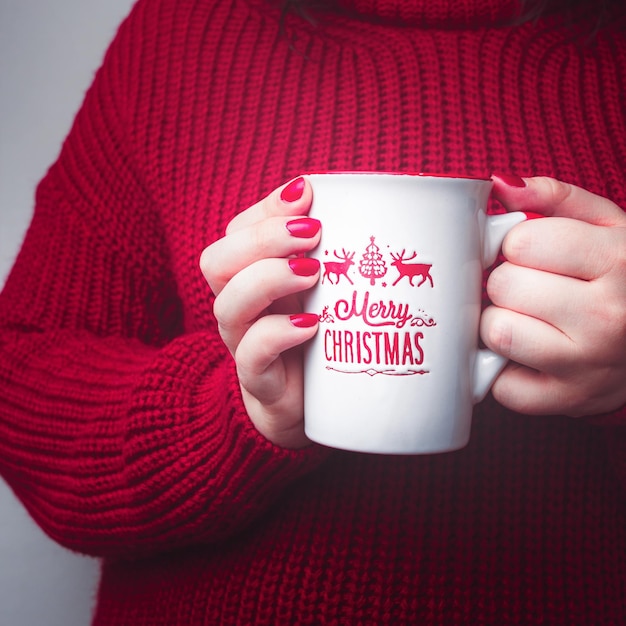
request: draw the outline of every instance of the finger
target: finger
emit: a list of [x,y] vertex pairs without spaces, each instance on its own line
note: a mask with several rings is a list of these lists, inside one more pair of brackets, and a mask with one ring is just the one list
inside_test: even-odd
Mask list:
[[588,304],[591,298],[589,283],[576,279],[508,263],[504,263],[492,271],[487,281],[487,293],[492,303],[498,307],[536,318],[550,324],[569,336],[574,336],[586,317],[580,313],[589,309]]
[[226,235],[242,228],[246,228],[267,218],[284,215],[289,216],[307,215],[312,201],[312,189],[310,183],[303,177],[297,177],[274,191],[254,205],[236,216],[227,226]]
[[503,243],[502,250],[505,257],[514,264],[558,274],[589,280],[598,278],[608,273],[613,265],[616,252],[623,243],[618,241],[618,229],[599,226],[578,220],[563,218],[527,221],[519,224],[508,233]]
[[253,263],[234,276],[226,285],[214,302],[214,311],[222,339],[233,354],[242,338],[258,318],[277,301],[310,288],[317,282],[319,275],[319,261],[308,258],[296,258],[292,259],[266,259]]
[[510,360],[538,371],[561,375],[573,364],[577,363],[577,346],[569,337],[553,326],[539,319],[499,307],[490,306],[482,314],[480,327],[481,337],[487,347]]
[[262,259],[284,257],[302,254],[314,248],[319,241],[321,225],[319,221],[306,217],[288,217],[280,216],[262,220],[244,228],[239,229],[212,244],[203,251],[200,260],[200,265],[202,272],[214,293],[218,295],[229,281],[246,267]]
[[251,326],[240,342],[235,355],[239,379],[243,387],[260,402],[265,405],[273,404],[281,400],[285,405],[290,402],[289,393],[301,394],[301,379],[295,387],[292,380],[297,377],[301,378],[301,357],[283,360],[280,357],[313,337],[317,331],[317,316],[313,315],[292,316],[269,315],[261,318]]
[[[511,362],[498,377],[492,387],[492,394],[497,401],[508,408],[521,414],[530,415],[565,415],[576,417],[587,415],[596,415],[616,410],[624,404],[625,399],[623,385],[615,384],[604,387],[605,377],[603,372],[589,380],[588,376],[575,380],[557,377]],[[610,371],[606,374],[611,375]]]
[[491,390],[493,397],[501,404],[509,409],[525,415],[543,415],[572,414],[576,409],[571,400],[571,391],[559,380],[546,374],[516,363],[510,363],[498,377],[494,383]]
[[526,211],[539,213],[546,216],[573,218],[601,226],[624,225],[626,218],[621,208],[611,201],[577,186],[547,177],[531,177],[522,179],[518,177],[494,174],[492,178],[494,182],[493,195],[508,211]]

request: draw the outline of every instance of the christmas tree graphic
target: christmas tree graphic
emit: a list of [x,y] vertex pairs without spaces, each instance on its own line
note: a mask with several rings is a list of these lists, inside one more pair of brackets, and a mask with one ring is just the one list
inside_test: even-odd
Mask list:
[[387,272],[387,268],[384,260],[379,248],[375,243],[375,237],[372,236],[364,254],[363,255],[359,264],[359,271],[362,276],[370,280],[370,285],[374,286],[376,279],[382,278]]

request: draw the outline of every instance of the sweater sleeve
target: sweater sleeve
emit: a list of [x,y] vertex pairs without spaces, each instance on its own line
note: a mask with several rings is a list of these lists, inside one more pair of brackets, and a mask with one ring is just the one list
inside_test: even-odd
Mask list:
[[249,525],[276,500],[290,483],[316,467],[326,455],[319,446],[293,452],[275,447],[256,432],[244,410],[231,358],[213,328],[185,334],[177,287],[155,204],[136,159],[132,138],[132,62],[127,62],[135,29],[132,17],[120,30],[85,99],[59,157],[38,188],[35,213],[23,245],[0,298],[0,472],[40,526],[53,538],[70,549],[101,556],[129,556],[222,539]]

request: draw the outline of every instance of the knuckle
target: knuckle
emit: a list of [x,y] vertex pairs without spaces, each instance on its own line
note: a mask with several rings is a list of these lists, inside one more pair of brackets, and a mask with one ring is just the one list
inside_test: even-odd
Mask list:
[[520,385],[517,374],[519,367],[515,364],[509,364],[501,374],[496,379],[492,387],[492,395],[499,403],[515,411],[527,414],[532,414],[535,410],[532,395],[524,387]]
[[254,227],[253,234],[254,244],[259,253],[262,258],[265,258],[272,253],[274,247],[273,242],[275,238],[275,228],[276,224],[273,220],[263,219]]
[[492,339],[496,352],[510,359],[512,353],[513,341],[512,325],[501,320],[500,322],[495,323],[492,332]]
[[227,225],[224,232],[225,236],[228,236],[240,228],[240,224],[244,218],[244,214],[241,214],[234,217]]
[[609,232],[613,235],[614,241],[611,242],[610,249],[613,255],[613,266],[621,279],[620,283],[626,292],[626,226],[611,228]]
[[606,322],[609,334],[620,341],[618,342],[623,345],[626,340],[626,305],[623,297],[614,297],[606,300],[606,308],[603,322]]
[[526,222],[515,226],[507,235],[503,243],[502,250],[506,258],[512,261],[520,261],[529,257],[536,239],[533,235],[535,231],[534,227],[528,228],[528,223]]
[[501,265],[495,268],[490,274],[487,281],[487,293],[492,302],[496,304],[505,302],[506,301],[511,288],[511,281],[509,269],[509,264],[505,262]]
[[600,412],[599,408],[605,401],[606,397],[611,395],[607,391],[606,378],[605,374],[610,374],[610,371],[600,371],[597,375],[591,378],[587,377],[583,380],[576,380],[576,384],[563,384],[563,392],[559,398],[561,403],[562,413],[570,417],[578,418]]
[[506,316],[501,311],[495,310],[489,316],[483,330],[483,338],[486,344],[503,356],[509,358],[512,353],[513,341],[513,331],[512,326]]
[[265,196],[249,209],[247,211],[254,214],[254,223],[261,223],[273,217],[279,216],[283,211],[281,208],[279,200],[279,195],[280,189],[276,189]]
[[209,286],[216,295],[221,290],[221,286],[227,283],[229,278],[222,270],[223,263],[220,263],[215,252],[214,246],[209,246],[203,250],[200,256],[199,265],[201,272]]
[[222,300],[221,296],[217,296],[214,301],[213,306],[213,314],[216,319],[221,330],[224,325],[225,319],[226,321],[225,309],[222,304]]
[[262,219],[267,216],[267,207],[269,199],[269,196],[262,199],[256,203],[241,211],[234,216],[227,225],[225,229],[225,235],[227,236],[241,229]]
[[203,250],[200,256],[199,261],[199,266],[203,275],[207,278],[210,276],[213,265],[212,262],[212,252],[211,245]]
[[571,184],[549,177],[541,177],[539,181],[545,188],[545,192],[547,203],[554,206],[560,205],[567,202],[574,190],[574,188]]
[[626,342],[626,305],[623,295],[614,294],[611,296],[604,295],[603,297],[594,299],[594,303],[589,318],[591,321],[591,328],[597,341],[603,348],[603,352],[613,353],[617,350],[622,356]]
[[223,337],[232,330],[233,325],[232,314],[231,312],[232,308],[225,301],[225,299],[221,294],[215,298],[213,305],[213,314],[218,323],[218,326],[220,333]]

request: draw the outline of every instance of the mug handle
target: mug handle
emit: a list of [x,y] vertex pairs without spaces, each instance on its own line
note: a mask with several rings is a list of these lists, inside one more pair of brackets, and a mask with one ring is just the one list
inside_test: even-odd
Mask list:
[[[529,219],[534,219],[542,216],[532,213],[513,212],[487,216],[485,226],[483,238],[482,259],[483,269],[487,268],[495,262],[506,234],[516,225]],[[507,364],[508,359],[488,349],[479,349],[474,357],[472,383],[472,393],[474,405],[483,400],[497,377]]]

